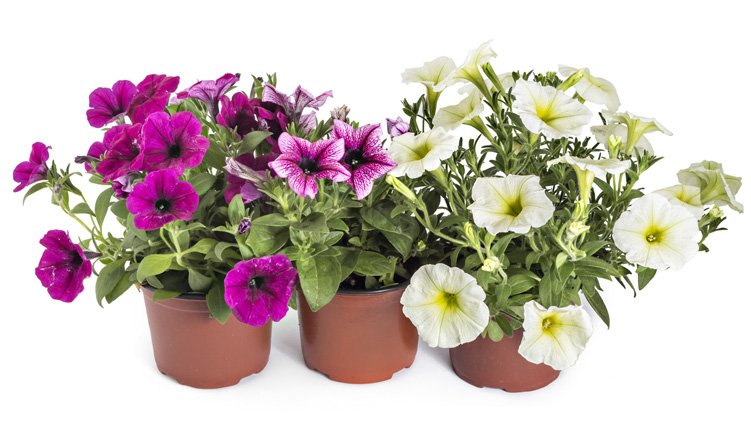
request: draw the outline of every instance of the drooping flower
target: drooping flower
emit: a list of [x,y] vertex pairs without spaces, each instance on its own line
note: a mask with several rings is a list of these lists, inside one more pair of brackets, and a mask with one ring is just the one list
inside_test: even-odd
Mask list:
[[274,255],[239,262],[228,272],[224,282],[225,286],[225,300],[238,320],[244,323],[255,326],[264,326],[270,319],[276,322],[280,321],[287,313],[289,300],[298,281],[297,271],[285,255]]
[[[586,100],[596,104],[605,105],[610,111],[615,112],[620,106],[620,101],[616,90],[612,83],[605,79],[592,76],[588,68],[582,68],[583,76],[574,86],[577,94]],[[559,72],[564,78],[568,78],[579,70],[579,69],[563,65],[559,65]]]
[[538,364],[543,363],[557,370],[562,370],[573,366],[584,349],[593,332],[593,328],[589,317],[582,307],[573,305],[562,308],[553,306],[546,309],[535,301],[529,301],[524,306],[524,334],[518,350],[521,355],[530,362]]
[[48,149],[52,148],[40,142],[35,142],[32,146],[32,150],[30,156],[29,161],[25,161],[18,164],[13,171],[13,180],[19,184],[13,191],[17,192],[39,181],[46,180],[48,169],[46,162],[49,158],[49,154]]
[[652,193],[644,196],[634,201],[629,210],[623,213],[615,223],[613,231],[613,238],[617,247],[626,253],[626,259],[632,263],[659,270],[664,270],[668,268],[679,269],[698,252],[697,237],[699,233],[697,221],[691,213],[682,206],[670,204],[662,195]]
[[177,99],[194,98],[201,100],[206,106],[210,115],[215,118],[219,111],[219,103],[220,99],[232,85],[239,81],[239,74],[227,73],[216,80],[209,80],[199,81],[186,90],[177,95]]
[[143,142],[142,150],[143,160],[143,170],[149,171],[163,169],[173,169],[182,175],[186,167],[193,168],[200,164],[210,143],[207,139],[201,136],[202,127],[200,122],[188,110],[171,115],[163,112],[152,113],[144,125],[142,130]]
[[159,170],[148,173],[144,181],[135,184],[132,191],[126,201],[126,206],[129,212],[135,215],[134,224],[136,228],[144,230],[151,230],[159,228],[172,221],[179,220],[190,220],[199,203],[199,198],[191,184],[185,181],[180,181],[177,173],[172,170]]
[[453,77],[454,72],[456,68],[455,62],[451,58],[445,57],[440,57],[432,61],[425,62],[423,66],[415,68],[406,69],[401,75],[403,83],[420,83],[426,86],[430,90],[437,93],[442,91],[447,87],[457,82]]
[[678,180],[683,184],[697,187],[701,189],[701,203],[704,205],[710,205],[715,204],[721,206],[728,206],[739,213],[743,213],[743,205],[739,202],[735,198],[741,186],[741,177],[726,175],[724,172],[721,163],[706,160],[699,163],[693,163],[689,167],[678,172]]
[[388,118],[386,118],[387,126],[387,131],[392,139],[397,136],[410,132],[410,127],[408,122],[405,122],[400,116],[395,120]]
[[92,274],[92,264],[86,256],[81,247],[72,242],[67,232],[60,230],[49,230],[39,243],[46,248],[35,271],[37,277],[53,299],[60,300],[64,302],[71,302],[84,290],[83,280]]
[[623,151],[630,156],[637,144],[642,138],[644,134],[658,131],[668,136],[672,136],[672,132],[668,130],[654,118],[646,118],[634,115],[629,112],[611,113],[604,111],[602,113],[608,123],[620,123],[626,125],[627,129],[626,144]]
[[221,109],[217,117],[217,123],[231,129],[235,129],[238,136],[242,137],[251,132],[259,128],[259,124],[256,118],[254,110],[260,105],[261,100],[256,98],[250,99],[242,92],[238,92],[233,95],[231,101],[228,97],[224,96],[219,99],[221,104]]
[[421,338],[431,347],[451,348],[473,340],[487,327],[489,319],[489,310],[485,302],[485,292],[478,284],[475,278],[458,268],[450,267],[444,264],[423,265],[414,274],[400,301],[403,306],[403,312],[416,327]]
[[86,156],[80,157],[76,157],[76,163],[84,163],[85,168],[88,173],[96,173],[96,170],[91,165],[91,163],[99,163],[103,155],[106,153],[107,149],[103,142],[97,141],[92,143],[87,152]]
[[266,178],[266,171],[270,167],[267,165],[277,157],[275,154],[266,154],[255,158],[252,153],[239,156],[235,159],[228,158],[226,168],[228,185],[224,192],[225,201],[229,204],[236,194],[241,194],[244,203],[249,203],[264,196],[264,195],[259,189]]
[[487,88],[487,84],[483,75],[480,70],[480,66],[489,62],[493,58],[498,55],[491,49],[490,45],[492,41],[487,41],[474,50],[470,51],[467,57],[461,67],[457,69],[453,76],[456,79],[463,79],[472,83],[480,90],[485,97],[490,98],[490,92]]
[[332,139],[344,139],[345,152],[342,161],[351,174],[348,183],[354,190],[359,200],[363,199],[372,191],[373,181],[383,176],[397,166],[386,150],[382,149],[381,132],[380,125],[366,125],[355,130],[348,124],[339,120],[334,120],[334,128],[331,135]]
[[398,166],[389,172],[396,177],[406,175],[411,178],[418,178],[426,171],[436,170],[440,165],[441,161],[449,158],[458,149],[459,141],[457,137],[448,133],[442,127],[436,127],[431,130],[420,134],[406,133],[394,138],[388,150],[389,154]]
[[141,124],[132,125],[126,124],[121,124],[110,129],[105,133],[103,143],[106,149],[104,157],[99,164],[96,169],[98,173],[104,176],[103,181],[105,182],[125,176],[128,172],[141,170],[143,157],[140,154],[141,150],[140,145]]
[[469,85],[473,88],[469,91],[469,95],[456,105],[444,107],[438,110],[433,119],[433,125],[441,127],[449,131],[458,128],[462,124],[480,115],[484,109],[483,100],[483,94],[473,86]]
[[514,111],[518,113],[525,127],[533,133],[545,135],[550,138],[573,137],[580,135],[584,126],[589,123],[592,113],[585,106],[554,87],[541,85],[540,83],[527,81],[519,79],[512,93],[516,98],[512,104]]
[[545,193],[544,189],[540,186],[540,178],[536,176],[509,175],[505,177],[488,177],[478,178],[472,190],[473,203],[468,207],[472,212],[475,224],[486,229],[492,235],[505,232],[526,233],[532,228],[542,227],[552,217],[555,207]]
[[[609,123],[606,125],[599,125],[591,126],[590,130],[595,137],[596,141],[607,148],[609,144],[611,136],[619,137],[623,140],[627,140],[628,136],[628,131],[627,126],[617,123]],[[646,151],[651,155],[654,155],[654,149],[646,136],[641,136],[637,141],[634,148],[642,154]],[[618,149],[625,152],[627,145],[622,143]]]
[[704,208],[701,199],[701,191],[697,186],[683,185],[679,184],[653,192],[666,198],[669,203],[682,206],[690,212],[697,220],[701,218],[704,212]]
[[134,173],[130,173],[113,180],[113,186],[114,196],[119,199],[127,199],[132,191],[133,189],[135,178]]
[[105,126],[125,116],[137,91],[136,86],[131,82],[127,80],[120,80],[115,83],[111,89],[101,87],[94,90],[89,97],[89,109],[86,113],[89,124],[93,127],[100,128]]
[[144,123],[150,114],[163,111],[169,99],[171,93],[175,92],[179,83],[179,77],[168,77],[165,75],[150,74],[137,85],[137,93],[133,98],[127,113],[133,124],[138,123]]
[[292,136],[284,132],[279,138],[279,147],[282,154],[269,164],[279,177],[286,178],[291,189],[300,196],[307,196],[314,198],[318,190],[316,179],[330,179],[336,182],[346,181],[351,177],[351,173],[339,162],[344,156],[345,147],[343,139],[332,139],[313,142]]

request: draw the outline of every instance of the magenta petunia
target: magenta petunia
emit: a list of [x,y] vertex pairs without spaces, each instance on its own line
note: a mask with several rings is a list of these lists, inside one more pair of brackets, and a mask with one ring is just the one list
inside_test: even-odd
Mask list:
[[250,99],[242,92],[238,92],[233,95],[231,101],[227,96],[220,97],[221,109],[217,117],[217,123],[231,129],[235,129],[238,136],[242,137],[249,133],[258,129],[259,125],[255,115],[255,110],[259,107],[261,100],[256,98]]
[[209,140],[201,136],[202,124],[188,110],[171,116],[167,113],[159,112],[151,114],[144,125],[142,131],[142,144],[141,153],[143,157],[143,170],[148,171],[166,169],[173,169],[182,175],[186,167],[193,168],[200,164],[209,146]]
[[387,131],[392,138],[410,132],[410,128],[409,123],[405,122],[401,117],[397,117],[397,119],[393,120],[386,117],[387,125]]
[[141,156],[140,137],[142,126],[141,124],[130,125],[128,124],[121,124],[110,129],[104,134],[103,144],[106,149],[104,157],[96,168],[97,172],[104,176],[102,181],[107,182],[124,176],[129,172],[141,170],[143,157]]
[[137,92],[130,104],[127,114],[133,123],[144,123],[150,114],[163,111],[169,99],[171,93],[175,92],[179,83],[179,77],[169,77],[165,75],[159,75],[153,74],[147,76],[144,80],[137,85]]
[[111,89],[101,87],[94,90],[89,97],[89,107],[91,107],[86,113],[89,124],[93,127],[100,128],[125,116],[137,91],[136,86],[131,82],[127,80],[122,80],[116,82]]
[[228,165],[226,168],[228,185],[224,192],[225,201],[229,204],[236,194],[241,194],[244,203],[249,203],[264,196],[264,195],[259,189],[259,184],[266,179],[266,171],[269,167],[268,164],[276,158],[277,154],[268,154],[256,157],[251,154],[245,154],[237,157],[234,161],[228,159]]
[[86,172],[91,173],[96,173],[96,171],[91,165],[92,162],[99,163],[103,155],[106,153],[107,149],[104,144],[104,143],[100,141],[95,141],[90,147],[85,157],[76,157],[76,162],[83,162],[85,166]]
[[179,92],[178,99],[189,98],[195,98],[201,100],[206,106],[210,115],[216,117],[219,110],[219,100],[231,86],[239,80],[239,74],[227,73],[216,80],[208,80],[200,81],[193,85],[185,91]]
[[373,181],[383,176],[389,171],[397,166],[386,150],[382,149],[381,131],[380,125],[366,125],[355,130],[348,124],[339,120],[334,120],[334,127],[331,138],[344,140],[345,151],[342,161],[351,173],[348,182],[355,192],[359,201],[371,193]]
[[67,233],[61,230],[49,230],[40,242],[46,249],[43,253],[38,266],[35,271],[36,275],[53,299],[60,300],[64,302],[71,302],[84,290],[83,280],[92,274],[92,264],[83,251],[81,247],[73,243]]
[[28,186],[42,180],[46,179],[48,168],[46,162],[49,158],[49,154],[48,149],[52,148],[40,142],[37,142],[32,145],[32,149],[29,160],[19,163],[15,168],[13,172],[13,180],[19,184],[13,191],[17,192]]
[[344,141],[340,139],[321,140],[313,142],[284,133],[279,138],[279,146],[282,154],[269,164],[279,177],[286,178],[291,189],[300,196],[307,196],[314,198],[318,190],[316,179],[330,179],[336,182],[347,181],[352,174],[339,162],[344,157]]
[[238,320],[244,323],[255,326],[263,326],[271,319],[276,322],[280,321],[286,314],[288,310],[288,303],[298,281],[297,271],[285,255],[274,255],[238,262],[227,274],[225,281],[225,300]]
[[120,177],[112,181],[113,185],[114,196],[119,199],[127,199],[133,189],[135,178],[135,173],[131,173]]
[[191,184],[185,181],[180,181],[177,173],[172,170],[158,170],[148,174],[143,182],[136,183],[126,201],[126,206],[129,212],[135,215],[134,224],[136,228],[144,230],[151,230],[159,228],[172,221],[179,220],[190,220],[198,205],[199,197]]

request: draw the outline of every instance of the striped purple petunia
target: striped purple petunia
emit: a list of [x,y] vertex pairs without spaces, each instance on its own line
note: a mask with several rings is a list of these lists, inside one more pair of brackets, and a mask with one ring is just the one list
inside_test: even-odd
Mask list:
[[199,81],[186,90],[177,94],[177,99],[194,98],[201,100],[206,106],[209,113],[212,117],[216,117],[219,110],[219,99],[231,88],[233,84],[239,81],[239,74],[227,73],[216,80],[209,80]]
[[134,224],[136,228],[144,230],[153,230],[159,228],[172,221],[179,220],[190,220],[198,205],[199,197],[191,184],[185,181],[180,181],[178,174],[171,170],[159,170],[147,174],[145,180],[135,184],[126,201],[126,206],[129,212],[135,215]]
[[47,288],[49,295],[54,299],[66,302],[71,302],[84,290],[83,280],[92,274],[92,264],[83,251],[81,247],[72,242],[67,232],[60,230],[49,230],[40,242],[46,249],[43,253],[35,272],[42,285]]

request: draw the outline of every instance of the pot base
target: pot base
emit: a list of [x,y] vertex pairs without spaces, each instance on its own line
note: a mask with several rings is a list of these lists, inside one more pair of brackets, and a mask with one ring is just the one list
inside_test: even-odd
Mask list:
[[410,367],[412,363],[409,364],[401,368],[395,369],[395,372],[391,373],[386,373],[372,374],[369,376],[363,373],[353,374],[349,372],[342,372],[342,373],[330,371],[330,373],[327,373],[317,368],[305,361],[306,366],[310,369],[318,372],[326,376],[331,380],[336,382],[352,384],[365,384],[381,382],[391,379],[395,373]]

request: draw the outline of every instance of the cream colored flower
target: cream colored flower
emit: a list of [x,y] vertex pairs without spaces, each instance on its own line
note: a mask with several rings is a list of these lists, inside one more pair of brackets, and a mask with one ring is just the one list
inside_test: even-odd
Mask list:
[[468,85],[471,89],[468,96],[462,100],[459,104],[442,108],[438,110],[433,120],[433,125],[442,127],[447,130],[454,130],[462,124],[476,116],[480,115],[484,109],[482,93],[472,85]]
[[701,161],[703,162],[691,164],[687,169],[679,170],[678,177],[680,183],[700,188],[701,203],[704,205],[710,205],[715,204],[721,206],[728,206],[739,213],[743,213],[743,205],[739,202],[735,198],[741,186],[741,177],[726,175],[724,172],[721,164],[713,161]]
[[426,171],[431,171],[438,168],[442,160],[448,159],[458,149],[459,143],[458,138],[448,133],[441,127],[436,127],[431,130],[417,135],[409,133],[394,137],[388,151],[392,159],[397,163],[397,167],[389,172],[395,177],[406,175],[411,178],[418,178]]
[[644,134],[652,132],[660,132],[668,136],[672,136],[672,133],[655,119],[636,116],[629,112],[611,113],[607,111],[603,111],[602,113],[608,123],[620,123],[626,125],[627,129],[626,144],[623,151],[628,155],[632,154],[633,150]]
[[435,92],[440,92],[447,87],[457,82],[453,77],[456,67],[455,63],[451,58],[445,57],[440,57],[432,61],[424,63],[422,67],[406,69],[402,74],[402,81],[405,83],[420,83],[431,89]]
[[451,348],[473,340],[485,329],[489,320],[489,310],[484,301],[486,296],[484,291],[477,283],[475,278],[458,268],[450,267],[444,264],[422,266],[414,274],[401,299],[404,313],[416,327],[421,338],[431,347]]
[[482,90],[482,85],[485,85],[484,78],[479,68],[482,65],[488,62],[497,55],[490,47],[491,41],[487,41],[475,50],[471,50],[461,67],[454,74],[454,79],[463,79],[472,83]]
[[589,203],[589,195],[595,177],[602,179],[606,178],[606,173],[617,175],[622,173],[630,167],[630,161],[621,161],[613,158],[609,159],[598,159],[600,160],[585,158],[573,157],[567,152],[564,156],[554,160],[550,160],[547,164],[548,169],[554,164],[565,163],[572,165],[576,173],[580,190],[580,198],[585,204]]
[[[577,94],[586,100],[596,104],[605,105],[611,111],[615,112],[620,106],[620,101],[615,88],[612,83],[603,78],[596,77],[592,76],[588,68],[582,68],[583,76],[574,86]],[[559,65],[559,72],[565,79],[577,72],[579,69],[563,65]]]
[[[619,137],[624,140],[627,140],[628,136],[628,131],[627,126],[617,123],[610,123],[606,125],[601,125],[591,126],[590,129],[597,142],[605,146],[606,148],[609,147],[609,142],[610,136],[614,136]],[[654,151],[652,146],[646,136],[641,136],[636,142],[635,147],[641,154],[645,151],[649,152],[650,155],[654,155]],[[625,152],[626,144],[625,142],[621,144],[620,150]]]
[[529,361],[536,364],[543,363],[557,370],[562,370],[573,366],[584,349],[593,332],[591,321],[588,315],[581,306],[568,306],[564,308],[552,307],[546,309],[534,301],[529,301],[524,306],[524,333],[519,349],[519,354]]
[[533,227],[539,227],[545,224],[552,216],[555,208],[552,202],[547,196],[544,189],[539,184],[540,180],[538,176],[529,176],[510,175],[505,177],[494,177],[478,178],[472,190],[473,203],[468,207],[472,212],[474,222],[479,226],[487,229],[490,234],[494,235],[503,232],[527,233]]
[[626,253],[626,259],[632,263],[659,270],[664,270],[668,268],[679,269],[697,253],[699,232],[697,220],[688,210],[681,206],[670,204],[667,199],[660,195],[652,193],[635,200],[628,211],[624,212],[615,223],[613,231],[613,238],[617,247]]
[[697,220],[701,218],[704,212],[704,208],[700,196],[701,191],[697,186],[681,185],[674,185],[674,186],[658,190],[654,192],[666,198],[669,203],[682,206],[690,212]]
[[544,86],[536,82],[525,81],[520,79],[516,82],[516,86],[512,92],[516,99],[512,104],[513,109],[520,117],[525,127],[531,132],[544,135],[551,138],[572,137],[580,135],[584,126],[591,120],[592,114],[586,107],[561,91],[549,86]]

